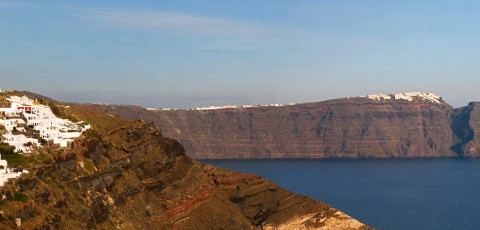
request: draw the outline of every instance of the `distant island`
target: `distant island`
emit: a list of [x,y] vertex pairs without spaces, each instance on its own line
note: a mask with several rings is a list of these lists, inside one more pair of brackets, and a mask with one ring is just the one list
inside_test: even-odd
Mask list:
[[480,157],[480,103],[472,102],[462,108],[454,108],[448,104],[439,96],[432,93],[410,92],[411,93],[377,94],[309,103],[236,106],[216,106],[184,110],[144,108],[136,106],[100,104],[88,104],[87,107],[118,115],[125,118],[140,119],[153,122],[163,135],[179,140],[190,157],[198,159],[236,159],[259,158],[400,158],[423,157]]

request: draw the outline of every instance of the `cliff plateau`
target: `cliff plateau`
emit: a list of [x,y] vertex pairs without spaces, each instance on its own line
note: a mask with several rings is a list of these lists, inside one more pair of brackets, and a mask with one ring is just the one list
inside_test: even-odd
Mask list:
[[441,97],[428,93],[405,93],[401,94],[378,94],[361,97],[330,100],[321,102],[279,106],[215,107],[183,110],[146,109],[136,106],[88,104],[88,107],[124,117],[151,121],[166,136],[179,140],[189,156],[199,159],[244,158],[347,158],[438,157],[479,156],[480,147],[479,134],[480,111],[478,103],[472,103],[467,107],[455,109],[443,101]]

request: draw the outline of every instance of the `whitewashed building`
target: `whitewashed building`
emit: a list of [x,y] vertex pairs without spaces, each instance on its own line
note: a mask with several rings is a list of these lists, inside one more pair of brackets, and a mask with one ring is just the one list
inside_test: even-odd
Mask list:
[[8,133],[3,135],[3,136],[5,140],[3,141],[11,146],[14,146],[16,151],[19,152],[27,153],[31,152],[32,148],[32,147],[36,146],[40,146],[39,145],[38,139],[33,138],[29,138],[22,134],[16,135],[10,134],[12,133]]
[[[75,123],[67,119],[62,119],[55,116],[55,115],[49,106],[40,104],[36,101],[32,100],[25,96],[21,97],[17,96],[11,96],[7,99],[11,104],[10,108],[0,108],[0,111],[6,116],[4,119],[0,119],[0,124],[4,126],[8,133],[3,135],[6,143],[15,147],[15,152],[29,152],[32,150],[31,146],[39,145],[37,140],[33,138],[28,138],[24,135],[13,135],[12,132],[19,124],[24,124],[31,127],[38,132],[41,138],[47,141],[51,141],[61,147],[66,147],[85,131],[91,127],[83,122]],[[21,114],[27,121],[23,121]]]
[[26,170],[21,171],[23,172],[14,172],[14,170],[13,169],[8,167],[7,162],[6,160],[2,160],[1,157],[1,153],[0,155],[0,187],[1,187],[10,179],[12,179],[20,177],[22,174],[23,173],[28,173],[28,171]]

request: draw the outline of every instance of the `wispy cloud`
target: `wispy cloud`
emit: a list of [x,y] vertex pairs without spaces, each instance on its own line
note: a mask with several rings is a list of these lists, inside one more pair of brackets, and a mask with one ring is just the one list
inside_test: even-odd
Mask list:
[[58,4],[38,3],[26,3],[10,2],[0,1],[0,8],[49,8],[54,9],[75,10],[86,10],[90,8],[84,7],[74,6],[70,6]]
[[159,31],[171,33],[183,34],[212,35],[216,36],[220,35],[231,36],[273,36],[292,33],[293,31],[248,23],[212,17],[188,14],[183,13],[165,12],[142,10],[131,10],[105,9],[103,10],[92,10],[82,16],[87,19],[126,29],[140,30]]
[[275,36],[295,33],[292,29],[278,28],[271,26],[260,25],[254,22],[247,22],[186,13],[158,11],[130,8],[100,8],[73,6],[54,4],[37,4],[8,2],[0,1],[0,8],[44,8],[61,9],[70,12],[70,15],[79,18],[97,23],[103,23],[118,28],[136,30],[161,31],[171,33],[178,33],[185,34],[194,33],[198,35],[219,35],[250,36],[254,35],[263,36]]
[[225,49],[246,50],[269,49],[275,46],[273,41],[287,40],[290,36],[294,36],[299,32],[290,28],[280,28],[276,26],[264,25],[251,21],[236,20],[216,17],[179,12],[158,11],[135,8],[97,8],[85,6],[72,6],[60,4],[26,4],[0,1],[0,8],[45,8],[58,9],[64,11],[64,15],[68,15],[89,23],[92,26],[99,26],[103,28],[138,31],[146,31],[173,35],[200,36],[216,38],[227,38],[226,40],[218,41],[211,45],[206,45],[212,49]]
[[32,7],[35,5],[29,4],[18,3],[8,2],[1,2],[0,0],[0,8],[21,8],[28,7]]

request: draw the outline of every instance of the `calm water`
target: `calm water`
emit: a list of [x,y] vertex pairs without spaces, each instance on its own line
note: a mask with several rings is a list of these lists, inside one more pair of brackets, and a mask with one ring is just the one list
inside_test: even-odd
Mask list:
[[365,223],[379,229],[391,229],[395,230],[412,229],[480,229],[480,160],[476,159],[390,159],[386,160],[374,159],[346,160],[313,160],[309,159],[289,160],[209,160],[204,162],[242,172],[253,173],[268,179],[289,190],[326,202]]

